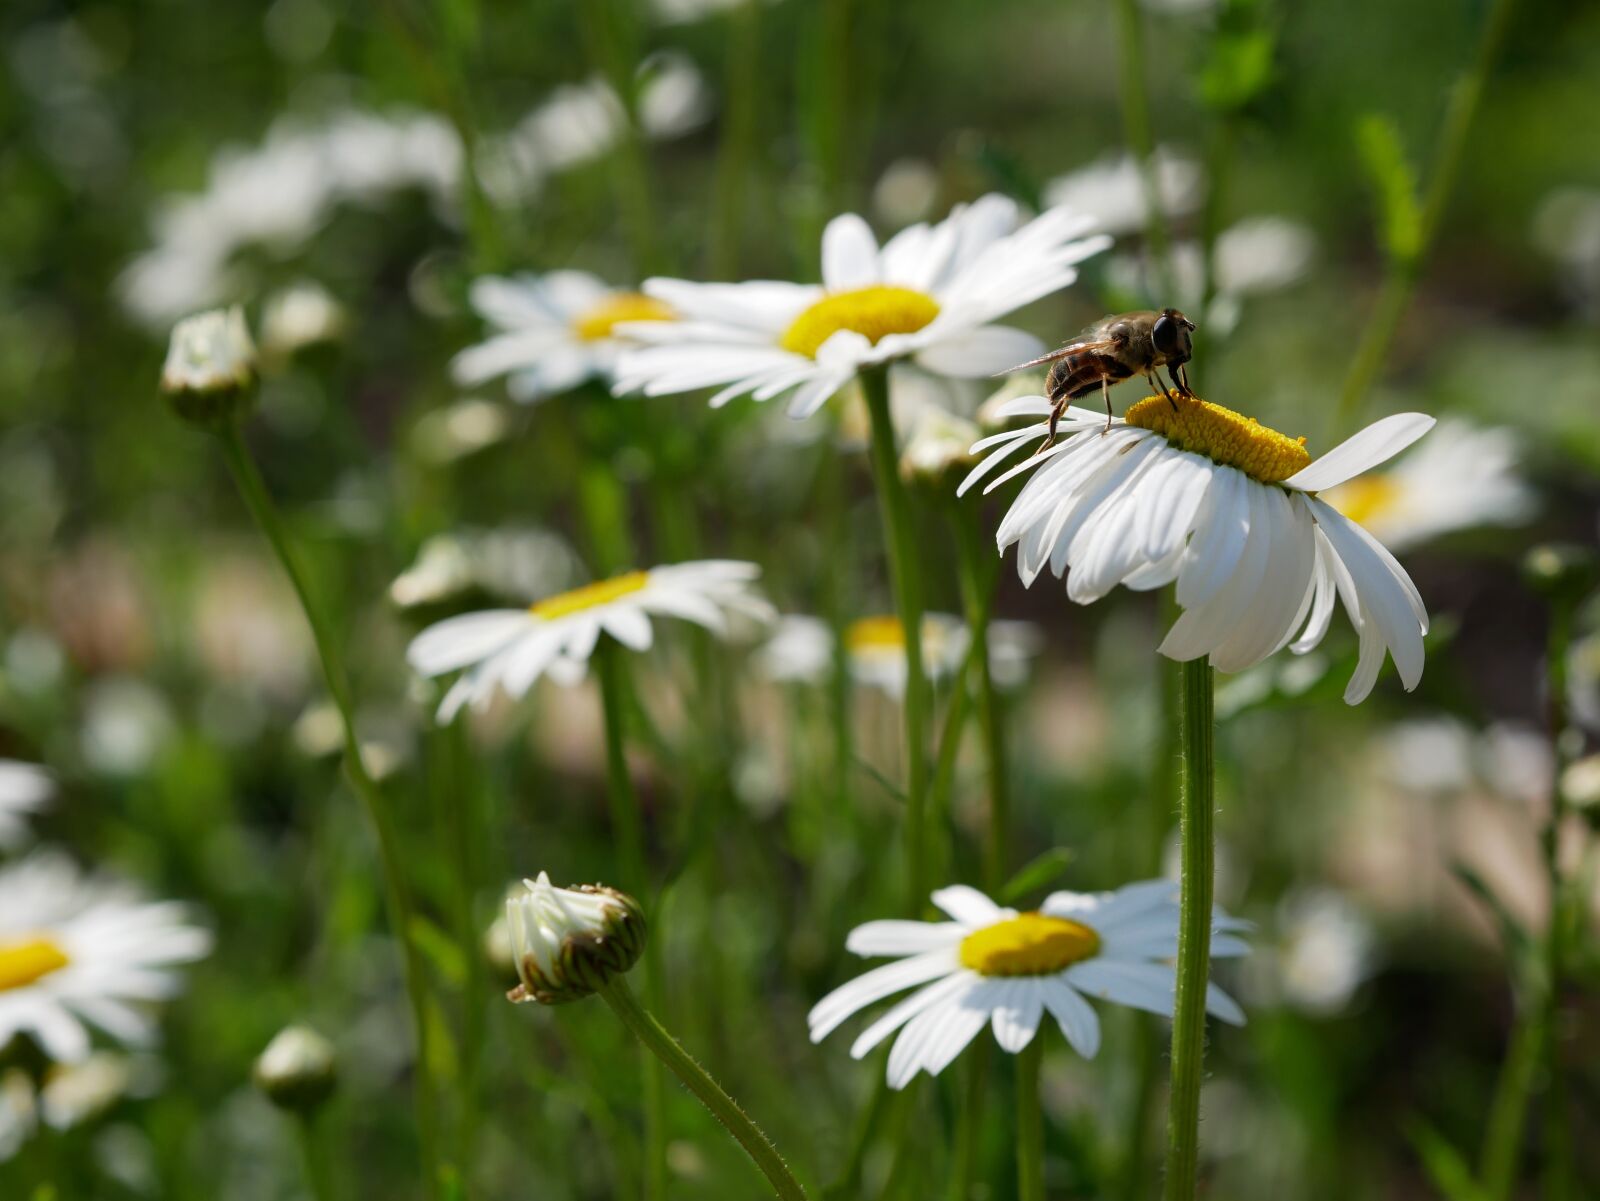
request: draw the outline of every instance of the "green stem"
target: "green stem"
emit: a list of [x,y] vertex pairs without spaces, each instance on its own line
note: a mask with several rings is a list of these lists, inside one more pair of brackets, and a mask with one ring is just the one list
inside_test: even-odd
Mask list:
[[992,676],[989,631],[994,601],[996,557],[990,551],[979,520],[979,508],[976,504],[958,505],[955,520],[960,583],[970,636],[989,796],[987,833],[984,849],[984,879],[991,892],[996,892],[1006,881],[1009,838],[1009,801],[1005,739],[1001,696]]
[[341,719],[346,774],[362,802],[377,841],[390,926],[402,949],[403,972],[414,1024],[418,1063],[412,1084],[427,1196],[436,1195],[438,1182],[437,1120],[431,1088],[431,1029],[423,962],[411,936],[416,913],[403,870],[399,836],[395,819],[382,792],[366,766],[355,727],[350,689],[330,624],[312,595],[309,579],[236,424],[231,423],[216,431],[221,450],[245,503],[290,580],[310,629],[328,690]]
[[1044,1201],[1045,1195],[1043,1175],[1043,1126],[1040,1099],[1040,1079],[1044,1034],[1042,1028],[1029,1044],[1016,1057],[1016,1091],[1015,1118],[1019,1201]]
[[981,1138],[991,1054],[991,1042],[983,1037],[969,1053],[965,1079],[965,1094],[958,1117],[956,1137],[950,1174],[950,1201],[969,1201],[975,1176]]
[[724,125],[716,166],[713,219],[709,237],[709,274],[712,279],[734,279],[745,217],[749,210],[749,189],[755,184],[750,168],[759,131],[761,104],[765,97],[760,65],[760,19],[762,4],[745,3],[736,5],[727,15],[729,39],[725,86]]
[[1138,0],[1116,0],[1119,49],[1119,80],[1125,136],[1139,168],[1147,210],[1146,235],[1158,283],[1165,297],[1173,298],[1176,286],[1171,257],[1171,241],[1167,225],[1166,209],[1154,158],[1154,146],[1144,66],[1142,15]]
[[908,866],[908,889],[911,912],[920,912],[927,898],[925,821],[928,784],[926,732],[927,714],[927,689],[921,643],[922,608],[919,554],[907,495],[898,471],[898,452],[890,408],[887,364],[862,369],[859,378],[871,420],[871,452],[897,610],[902,625],[906,658],[906,686],[903,707],[908,775],[905,837]]
[[[594,656],[601,691],[610,815],[619,847],[620,868],[625,878],[625,888],[640,899],[651,896],[640,802],[626,763],[624,739],[627,707],[626,687],[620,658],[623,648],[605,635]],[[645,1196],[650,1201],[665,1199],[667,1178],[664,1087],[659,1064],[648,1054],[642,1057],[641,1077],[645,1123]],[[646,990],[659,1008],[661,984],[658,963],[648,961],[658,956],[649,956],[640,966],[646,973]],[[646,904],[652,918],[657,917],[656,906]]]
[[1384,361],[1421,274],[1421,268],[1432,247],[1463,162],[1469,135],[1489,79],[1509,30],[1516,0],[1495,0],[1480,38],[1475,62],[1451,94],[1419,222],[1417,239],[1412,254],[1391,258],[1379,300],[1363,334],[1341,394],[1337,415],[1343,425],[1354,417]]
[[588,0],[579,7],[590,52],[599,69],[609,80],[622,105],[626,119],[614,161],[614,169],[618,198],[631,249],[635,274],[641,279],[660,268],[648,160],[639,120],[637,86],[635,76],[637,40],[630,5],[612,0]]
[[1547,648],[1546,680],[1549,730],[1555,757],[1549,817],[1541,839],[1549,898],[1549,926],[1547,931],[1543,1017],[1546,1088],[1546,1126],[1543,1195],[1546,1201],[1565,1201],[1572,1196],[1572,1144],[1567,1079],[1563,1053],[1562,991],[1565,976],[1570,902],[1568,887],[1560,862],[1560,841],[1568,810],[1563,780],[1571,756],[1566,749],[1568,679],[1567,668],[1571,640],[1572,606],[1563,599],[1553,602]]
[[316,1119],[308,1114],[297,1114],[294,1123],[303,1158],[307,1187],[314,1201],[332,1201],[336,1194],[332,1181],[332,1166],[319,1135]]
[[578,498],[594,567],[599,575],[617,574],[633,565],[633,549],[627,517],[628,497],[626,489],[605,457],[595,457],[592,452],[585,455],[579,470]]
[[1183,663],[1181,727],[1183,760],[1180,823],[1182,854],[1180,918],[1175,1005],[1172,1035],[1171,1078],[1165,1194],[1166,1201],[1191,1201],[1196,1196],[1199,1164],[1199,1114],[1211,932],[1214,861],[1214,679],[1208,658]]
[[805,1201],[806,1195],[769,1139],[639,1001],[628,986],[624,977],[618,976],[602,986],[599,993],[645,1047],[681,1080],[742,1147],[784,1201]]
[[1518,1019],[1513,1031],[1485,1128],[1484,1145],[1479,1171],[1484,1201],[1508,1201],[1515,1183],[1527,1110],[1536,1075],[1544,1039],[1541,1008],[1529,1001],[1519,1006]]

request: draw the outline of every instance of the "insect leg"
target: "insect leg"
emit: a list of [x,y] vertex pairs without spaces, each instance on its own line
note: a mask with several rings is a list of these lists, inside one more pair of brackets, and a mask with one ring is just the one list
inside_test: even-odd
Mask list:
[[[1179,395],[1191,398],[1192,394],[1185,385],[1183,386],[1178,383],[1178,372],[1180,369],[1168,365],[1168,371],[1173,381],[1174,389]],[[1177,411],[1177,406],[1170,396],[1168,398],[1173,404],[1174,411]]]
[[1109,397],[1109,383],[1106,376],[1102,375],[1099,380],[1107,414],[1107,423],[1102,433],[1102,437],[1111,431],[1113,417],[1111,403]]

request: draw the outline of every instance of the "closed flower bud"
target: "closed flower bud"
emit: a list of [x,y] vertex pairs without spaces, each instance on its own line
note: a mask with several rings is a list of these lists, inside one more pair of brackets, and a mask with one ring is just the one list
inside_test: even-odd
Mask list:
[[592,994],[614,976],[628,972],[643,951],[646,927],[642,909],[632,896],[602,885],[581,885],[571,889],[556,888],[542,871],[537,880],[524,881],[525,888],[507,900],[507,921],[520,984],[507,994],[512,1002],[537,1001],[544,1004],[564,1003]]
[[256,1060],[253,1073],[256,1084],[274,1104],[283,1109],[303,1113],[313,1111],[326,1100],[335,1087],[337,1076],[334,1047],[326,1038],[306,1025],[292,1025],[279,1032]]
[[210,428],[241,415],[251,399],[256,376],[257,352],[239,305],[226,310],[213,310],[183,320],[174,328],[160,381],[176,412],[187,421]]
[[908,483],[928,485],[937,488],[951,488],[979,461],[969,450],[980,437],[978,427],[968,420],[948,413],[929,411],[918,422],[902,453],[900,464],[901,477]]

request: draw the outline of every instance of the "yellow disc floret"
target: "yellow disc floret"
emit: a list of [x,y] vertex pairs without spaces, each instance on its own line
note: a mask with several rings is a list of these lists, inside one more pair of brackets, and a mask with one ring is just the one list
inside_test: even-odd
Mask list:
[[1404,490],[1386,474],[1374,473],[1351,480],[1322,494],[1322,498],[1351,520],[1363,525],[1389,511],[1395,506]]
[[882,649],[903,648],[905,643],[904,628],[898,618],[893,616],[874,616],[857,620],[847,627],[844,637],[846,647],[852,651],[864,651]]
[[874,345],[887,335],[912,333],[924,328],[938,316],[940,306],[932,297],[912,289],[889,285],[873,285],[868,287],[826,295],[799,314],[782,336],[780,344],[786,350],[812,358],[832,334],[848,329],[861,335]]
[[13,989],[23,988],[68,965],[71,959],[54,940],[44,936],[33,936],[18,940],[0,942],[0,993]]
[[1078,922],[1034,912],[1029,912],[980,929],[965,937],[960,944],[959,957],[964,966],[985,976],[1032,976],[1052,974],[1098,954],[1101,939],[1094,930]]
[[633,292],[617,292],[608,296],[592,308],[583,313],[572,322],[572,328],[578,337],[586,341],[602,340],[611,337],[615,326],[622,323],[637,321],[671,321],[676,319],[676,314],[670,306],[650,296]]
[[635,571],[610,579],[589,584],[579,588],[549,597],[530,606],[530,613],[548,621],[607,604],[645,588],[649,581],[648,572]]
[[1183,397],[1174,392],[1164,396],[1149,396],[1130,407],[1125,417],[1126,424],[1159,433],[1174,447],[1206,456],[1217,463],[1235,467],[1263,483],[1280,483],[1310,464],[1311,458],[1303,438],[1293,439],[1222,406],[1197,399]]

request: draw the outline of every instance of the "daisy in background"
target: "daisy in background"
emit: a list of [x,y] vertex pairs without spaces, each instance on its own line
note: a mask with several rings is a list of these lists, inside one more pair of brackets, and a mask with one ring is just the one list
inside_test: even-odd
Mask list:
[[1484,526],[1515,526],[1530,520],[1536,507],[1535,495],[1518,474],[1519,453],[1516,436],[1508,429],[1477,427],[1459,420],[1445,419],[1423,446],[1386,472],[1373,472],[1327,490],[1322,499],[1395,551],[1406,549],[1447,533]]
[[774,617],[773,609],[754,586],[760,568],[749,562],[705,560],[635,571],[545,598],[524,609],[495,609],[452,617],[428,627],[412,641],[406,655],[414,671],[430,678],[465,669],[441,702],[437,720],[447,724],[466,703],[482,710],[500,689],[511,698],[521,698],[542,675],[569,686],[582,680],[602,633],[633,650],[646,651],[653,642],[652,615],[681,618],[726,637],[731,617],[765,623]]
[[48,771],[31,763],[0,759],[0,849],[9,849],[20,845],[27,837],[27,820],[46,806],[56,793],[54,779]]
[[865,220],[852,213],[834,218],[823,233],[821,286],[770,281],[710,285],[656,277],[645,282],[643,292],[673,309],[677,321],[631,324],[620,332],[647,345],[624,352],[617,365],[615,391],[656,396],[715,387],[714,408],[747,393],[759,402],[788,394],[790,416],[806,418],[850,381],[859,369],[905,358],[936,374],[974,378],[990,375],[1042,352],[1038,338],[994,320],[1073,283],[1078,263],[1109,246],[1109,237],[1092,234],[1092,218],[1060,206],[1024,223],[1018,204],[997,194],[957,208],[938,225],[914,224],[880,246]]
[[616,360],[628,342],[616,332],[619,324],[642,321],[669,322],[676,316],[667,304],[635,291],[613,288],[587,272],[567,270],[508,278],[491,276],[475,279],[470,290],[471,305],[495,331],[488,339],[459,353],[450,364],[456,383],[469,388],[504,375],[510,396],[527,404],[568,390],[597,377],[609,383]]
[[[1177,883],[1154,879],[1103,893],[1053,892],[1037,910],[1024,912],[1000,906],[976,889],[958,885],[935,891],[931,900],[951,921],[874,921],[858,927],[847,937],[846,948],[859,956],[893,956],[897,961],[866,972],[824,997],[807,1015],[811,1041],[819,1042],[854,1014],[906,989],[917,989],[868,1026],[851,1045],[851,1057],[860,1059],[899,1030],[886,1067],[890,1087],[902,1089],[921,1071],[937,1076],[988,1024],[1002,1049],[1015,1054],[1030,1044],[1047,1010],[1079,1055],[1094,1057],[1101,1041],[1098,1017],[1086,998],[1105,1000],[1169,1017],[1173,1014],[1178,924]],[[1213,916],[1212,957],[1243,956],[1249,948],[1236,934],[1247,926],[1218,912]],[[1222,1020],[1243,1025],[1245,1015],[1231,998],[1213,984],[1207,994],[1207,1010]]]
[[[778,619],[773,636],[756,655],[756,667],[771,680],[781,682],[823,683],[832,669],[834,640],[832,629],[824,620],[806,615],[786,615]],[[858,619],[844,629],[845,648],[852,678],[860,685],[877,688],[898,701],[904,696],[906,684],[905,632],[897,616],[883,615]],[[989,628],[991,671],[999,687],[1016,688],[1024,682],[1031,662],[1042,647],[1042,635],[1030,622],[992,621]],[[921,644],[926,674],[930,680],[948,679],[958,671],[967,654],[971,638],[965,623],[949,614],[929,613],[924,615]]]
[[172,902],[148,902],[132,887],[84,875],[62,854],[40,852],[0,870],[0,1049],[20,1034],[31,1037],[54,1062],[74,1063],[90,1056],[92,1026],[122,1042],[135,1044],[147,1041],[155,1029],[148,1004],[174,996],[181,984],[174,967],[205,957],[211,946],[211,935],[194,923],[186,907]]
[[[1098,228],[1118,236],[1142,232],[1148,223],[1149,207],[1144,183],[1138,161],[1127,153],[1111,154],[1046,183],[1043,196],[1049,205],[1068,207],[1092,216]],[[1199,208],[1205,176],[1202,166],[1189,155],[1167,146],[1157,146],[1151,157],[1158,192],[1166,215],[1170,218],[1186,216]]]
[[[1314,462],[1302,444],[1219,405],[1174,395],[1141,399],[1107,429],[1104,415],[1073,406],[1060,426],[1072,435],[991,479],[986,492],[1019,473],[1033,472],[1001,524],[996,540],[1001,550],[1017,542],[1019,577],[1029,586],[1043,569],[1067,578],[1067,597],[1086,605],[1120,584],[1139,591],[1175,583],[1180,614],[1159,649],[1179,662],[1207,657],[1222,672],[1242,671],[1286,646],[1301,654],[1320,644],[1329,626],[1336,597],[1359,635],[1359,661],[1343,697],[1356,704],[1370,693],[1386,655],[1391,654],[1406,690],[1414,688],[1422,675],[1427,614],[1411,578],[1378,540],[1317,495],[1346,482],[1403,450],[1434,426],[1433,418],[1412,412],[1380,419]],[[989,476],[1016,451],[1038,444],[1048,433],[1047,422],[985,438],[973,448],[993,451],[961,484],[962,493]],[[1010,415],[1046,416],[1051,402],[1038,396],[1009,402]]]

